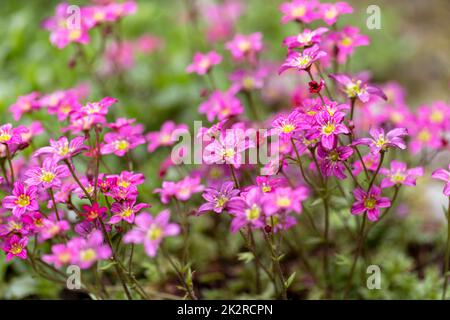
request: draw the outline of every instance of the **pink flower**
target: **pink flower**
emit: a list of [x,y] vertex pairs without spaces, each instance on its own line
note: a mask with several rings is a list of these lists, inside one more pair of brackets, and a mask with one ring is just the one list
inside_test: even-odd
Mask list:
[[385,188],[397,185],[415,186],[417,178],[423,175],[424,171],[422,167],[418,167],[407,169],[406,163],[400,162],[393,160],[391,163],[391,169],[381,168],[380,173],[386,176],[381,183],[381,188]]
[[226,91],[224,92],[216,90],[210,96],[207,101],[203,102],[199,107],[199,113],[206,114],[207,119],[211,122],[215,120],[216,118],[220,121],[228,118],[234,116],[239,115],[244,112],[244,108],[239,99],[235,97],[235,93],[231,91]]
[[239,69],[233,72],[228,78],[233,82],[231,90],[235,92],[242,91],[247,91],[262,89],[264,84],[264,79],[267,76],[268,72],[267,68],[261,67],[255,70],[249,70]]
[[273,192],[279,188],[282,187],[286,187],[287,183],[286,179],[282,178],[278,178],[266,176],[257,176],[256,179],[256,185],[260,188],[261,192],[265,193],[269,193]]
[[69,159],[80,153],[84,150],[88,149],[88,147],[84,145],[85,138],[80,136],[75,138],[70,141],[65,137],[63,136],[56,141],[50,138],[50,146],[39,148],[34,154],[34,156],[38,156],[44,154],[51,154],[55,161],[63,160],[65,159]]
[[50,219],[43,219],[42,222],[42,226],[39,230],[39,241],[41,242],[50,239],[54,238],[56,236],[61,234],[70,229],[70,224],[66,221],[65,220],[57,221]]
[[14,129],[12,125],[10,123],[0,126],[0,144],[4,144],[9,146],[13,145],[17,145],[21,143],[22,143],[22,134],[25,132],[29,130],[22,126],[15,128]]
[[42,258],[43,261],[49,264],[51,264],[58,268],[59,268],[65,265],[68,265],[73,259],[74,252],[64,244],[56,244],[52,246],[52,254],[43,255]]
[[240,229],[248,226],[252,228],[263,228],[265,224],[263,209],[262,195],[258,188],[254,188],[245,194],[241,195],[243,200],[239,206],[234,207],[229,210],[234,216],[231,225],[231,232],[236,233]]
[[289,49],[307,47],[311,46],[315,44],[319,44],[321,41],[322,35],[329,30],[328,28],[320,27],[314,30],[306,29],[296,36],[290,36],[285,38],[283,42]]
[[[367,170],[370,171],[375,172],[377,169],[379,163],[380,157],[379,153],[374,154],[370,153],[368,154],[363,156],[363,158],[364,164]],[[352,171],[354,175],[358,175],[362,172],[364,168],[361,161],[359,160],[354,163],[354,168]]]
[[[55,16],[47,19],[43,23],[43,27],[47,30],[51,32],[50,37],[50,42],[59,49],[62,49],[70,43],[74,42],[82,44],[87,44],[89,41],[88,28],[87,21],[81,12],[75,12],[69,8],[69,4],[65,3],[61,3],[56,7]],[[79,20],[74,18],[73,14],[79,14]],[[78,20],[80,25],[76,25]]]
[[320,4],[319,7],[319,15],[322,20],[328,25],[332,25],[336,23],[338,17],[343,14],[348,14],[353,13],[353,9],[348,3],[344,2],[338,2],[334,3],[328,3]]
[[341,112],[337,112],[333,115],[326,111],[316,114],[315,119],[317,123],[312,129],[310,134],[309,139],[315,139],[319,137],[321,142],[322,146],[327,149],[333,149],[337,142],[337,136],[340,134],[347,134],[351,131],[342,123],[345,115]]
[[24,113],[31,113],[32,111],[40,109],[41,106],[38,99],[39,97],[39,93],[37,92],[33,92],[29,94],[24,96],[20,96],[14,104],[10,106],[10,110],[13,114],[13,118],[15,121],[19,121]]
[[340,64],[345,63],[349,55],[353,54],[355,48],[361,46],[366,46],[370,44],[369,37],[365,35],[361,35],[358,28],[350,26],[345,26],[341,31],[330,34],[330,39],[336,42],[336,44],[338,51],[337,59]]
[[363,83],[362,80],[352,79],[347,76],[343,74],[338,74],[334,75],[330,74],[329,76],[338,82],[342,87],[343,92],[345,92],[348,98],[352,99],[357,98],[364,103],[368,102],[371,95],[377,96],[385,100],[387,100],[386,96],[382,90],[376,87],[367,85],[367,83]]
[[335,177],[342,180],[346,178],[345,172],[345,167],[342,162],[346,161],[353,153],[353,148],[346,146],[340,146],[330,150],[319,146],[317,150],[317,155],[319,159],[320,170],[324,176],[337,176]]
[[211,143],[206,146],[204,151],[203,158],[207,164],[230,164],[237,168],[239,168],[243,162],[243,154],[245,150],[255,147],[254,142],[246,139],[245,132],[240,129],[230,129],[227,130]]
[[243,201],[238,197],[240,190],[234,188],[234,183],[229,181],[223,183],[220,189],[210,188],[206,188],[202,196],[207,202],[199,207],[198,212],[203,213],[206,211],[213,211],[217,213],[220,213],[228,208],[238,201]]
[[364,212],[367,212],[367,216],[370,221],[377,221],[379,217],[380,213],[379,208],[385,208],[391,206],[391,201],[385,197],[381,197],[381,189],[374,185],[369,192],[366,192],[362,189],[358,187],[354,190],[354,194],[357,201],[352,205],[351,212],[354,215],[358,215]]
[[318,46],[316,45],[304,50],[303,52],[291,51],[285,61],[281,66],[278,73],[281,74],[285,71],[292,68],[300,71],[303,70],[309,70],[312,64],[313,63],[322,57],[327,55],[325,51],[320,50]]
[[180,233],[180,228],[177,224],[169,223],[170,215],[170,210],[162,210],[155,218],[150,214],[145,212],[141,214],[136,218],[135,227],[124,236],[124,243],[143,243],[145,251],[149,257],[155,257],[159,246],[164,237],[175,236]]
[[172,121],[167,121],[161,126],[160,131],[151,132],[147,134],[145,138],[148,142],[148,146],[147,148],[148,152],[152,152],[156,150],[159,146],[170,146],[174,144],[177,140],[177,136],[187,132],[188,128],[185,124],[177,125]]
[[2,249],[6,254],[6,261],[10,261],[13,257],[17,257],[23,260],[27,259],[27,252],[26,247],[28,243],[28,238],[26,237],[21,238],[16,235],[13,235],[9,238],[5,239]]
[[402,138],[408,134],[407,128],[397,128],[392,130],[385,134],[384,129],[380,128],[370,128],[369,132],[372,138],[362,138],[355,141],[353,145],[357,145],[361,144],[369,146],[373,154],[379,153],[381,151],[385,151],[390,147],[394,148],[405,149],[406,147],[405,143]]
[[15,182],[13,190],[12,195],[4,197],[2,203],[3,207],[8,209],[12,209],[13,215],[21,217],[25,212],[30,211],[35,211],[39,210],[39,205],[36,199],[37,187],[33,186],[26,188],[22,182]]
[[282,3],[279,10],[283,13],[282,23],[286,23],[290,21],[294,21],[301,22],[306,24],[310,23],[318,18],[318,16],[315,10],[318,4],[317,0],[292,0],[294,1]]
[[294,189],[287,187],[277,188],[274,192],[266,194],[264,198],[264,209],[267,215],[271,215],[277,212],[288,212],[293,211],[300,214],[302,210],[301,202],[307,198],[309,192],[306,187],[301,186]]
[[231,53],[234,59],[240,60],[246,58],[254,59],[257,53],[261,51],[263,47],[262,40],[262,34],[258,32],[248,35],[236,34],[233,40],[226,43],[225,46]]
[[57,162],[51,158],[44,159],[43,166],[34,167],[30,169],[25,172],[25,176],[29,178],[24,182],[30,186],[41,186],[45,189],[52,188],[61,188],[61,179],[66,177],[70,175],[70,174],[66,166],[62,165],[57,165]]
[[442,147],[442,142],[441,135],[442,129],[438,126],[430,124],[423,120],[423,118],[419,118],[410,126],[411,130],[411,140],[409,145],[413,154],[416,154],[420,152],[425,149],[438,149]]
[[268,133],[268,135],[275,135],[279,137],[284,140],[288,140],[295,135],[299,133],[299,131],[307,129],[310,127],[304,120],[301,113],[297,110],[294,110],[286,116],[282,115],[278,116],[275,120],[272,121],[272,127]]
[[108,259],[111,257],[112,253],[110,247],[104,243],[103,237],[101,231],[95,230],[86,239],[82,238],[74,238],[68,242],[68,247],[73,254],[71,258],[71,263],[78,265],[82,269],[87,269],[91,267],[96,261]]
[[196,73],[199,75],[205,75],[214,65],[218,65],[222,61],[222,57],[215,51],[211,51],[205,54],[201,53],[195,53],[192,64],[191,64],[186,68],[186,72],[191,73]]
[[127,200],[123,202],[116,202],[112,204],[111,209],[111,213],[115,213],[114,214],[109,221],[110,224],[116,224],[123,220],[131,224],[134,222],[135,216],[138,212],[144,208],[150,207],[149,205],[144,203],[138,203],[137,205],[135,200]]
[[127,128],[122,128],[118,133],[112,132],[105,134],[104,139],[106,143],[102,145],[101,150],[101,154],[109,154],[113,153],[118,156],[123,157],[126,153],[140,145],[146,142],[144,138],[141,134],[130,134],[130,130]]
[[418,108],[417,112],[418,118],[430,124],[434,127],[436,126],[440,127],[445,130],[450,130],[450,105],[445,103],[444,101],[437,101],[429,105],[425,105]]
[[158,188],[154,190],[154,193],[160,193],[162,203],[166,204],[169,203],[171,198],[174,197],[178,200],[182,201],[186,201],[190,199],[194,193],[200,192],[204,190],[204,186],[200,184],[200,177],[194,177],[186,176],[185,178],[177,182],[167,181],[162,182],[162,188]]
[[89,221],[94,221],[98,219],[98,218],[103,219],[104,214],[109,210],[105,207],[100,207],[98,203],[96,202],[95,202],[91,205],[83,205],[82,208],[84,212],[80,214],[87,219]]
[[432,173],[432,177],[435,179],[441,180],[445,182],[445,186],[443,192],[445,196],[450,196],[450,165],[449,165],[447,170],[441,168],[436,170]]

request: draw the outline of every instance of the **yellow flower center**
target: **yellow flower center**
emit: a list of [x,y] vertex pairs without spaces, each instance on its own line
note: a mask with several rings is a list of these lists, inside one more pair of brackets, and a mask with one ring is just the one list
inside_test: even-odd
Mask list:
[[332,19],[336,17],[338,13],[336,9],[336,8],[333,7],[331,8],[325,12],[325,17],[328,19]]
[[326,124],[322,129],[322,132],[327,135],[329,135],[334,132],[335,128],[335,125],[331,123]]
[[208,69],[210,66],[210,62],[208,58],[202,58],[202,59],[199,64],[199,66],[203,69]]
[[240,42],[239,40],[238,46],[239,50],[245,52],[249,51],[251,48],[251,43],[247,40],[241,40]]
[[130,186],[130,182],[128,181],[123,180],[119,180],[117,184],[119,186],[124,188],[128,188]]
[[424,129],[420,131],[418,135],[418,139],[423,142],[427,142],[431,139],[431,135],[429,131],[426,129]]
[[293,17],[298,18],[303,17],[306,12],[306,10],[305,6],[301,5],[294,8],[291,13]]
[[352,83],[347,85],[345,89],[345,92],[349,98],[354,98],[358,96],[362,92],[361,85],[361,81],[359,80],[356,82],[352,82]]
[[149,230],[147,234],[148,239],[153,240],[158,240],[162,235],[163,231],[160,227],[154,226],[152,226]]
[[272,190],[271,186],[267,185],[264,185],[262,188],[262,192],[266,193],[271,191]]
[[236,153],[234,149],[233,148],[230,148],[223,150],[222,156],[225,160],[226,159],[234,157],[235,153]]
[[80,254],[80,259],[85,262],[95,260],[97,256],[96,251],[91,248],[89,248],[89,249],[81,251]]
[[344,37],[341,41],[341,45],[347,47],[351,45],[352,45],[353,41],[352,39],[348,37]]
[[70,253],[66,252],[64,252],[59,254],[58,255],[58,260],[64,264],[69,262],[71,258],[71,257]]
[[55,177],[55,174],[51,172],[45,171],[43,171],[41,175],[41,180],[42,182],[49,183],[53,181]]
[[22,252],[23,248],[23,246],[19,244],[13,244],[10,250],[11,253],[15,255],[20,254]]
[[119,140],[115,142],[115,146],[116,150],[118,150],[123,151],[128,150],[129,146],[129,142],[125,140]]
[[257,220],[260,216],[261,212],[259,207],[255,204],[249,209],[246,209],[245,212],[247,219],[253,221],[253,220]]
[[245,78],[244,76],[243,83],[243,87],[248,90],[252,89],[254,86],[255,81],[254,80],[252,77],[248,76],[246,76]]
[[364,204],[365,208],[370,210],[371,209],[375,208],[376,204],[376,199],[372,198],[374,197],[369,197],[364,200]]
[[69,40],[71,40],[72,41],[77,39],[80,38],[81,34],[81,30],[79,29],[73,29],[69,31]]
[[282,132],[286,134],[291,133],[294,129],[295,131],[295,126],[291,124],[284,124],[282,127]]
[[405,175],[399,172],[398,172],[391,176],[392,181],[399,184],[403,182],[405,179],[406,178]]
[[335,162],[339,160],[339,154],[334,150],[330,152],[329,155],[329,159]]
[[216,206],[214,207],[218,208],[222,207],[227,203],[229,199],[227,197],[223,196],[219,197],[216,201]]
[[25,207],[29,205],[30,203],[30,197],[26,195],[23,194],[18,197],[18,199],[14,203],[20,207]]
[[271,226],[275,226],[279,224],[280,222],[280,217],[277,215],[272,215],[274,216],[267,217],[266,220],[266,224],[270,225]]
[[401,113],[397,112],[393,112],[391,115],[391,120],[395,123],[401,123],[399,122],[403,121],[404,117]]
[[430,120],[433,122],[438,123],[442,122],[444,120],[444,116],[442,112],[437,110],[434,110],[430,116]]
[[132,215],[133,211],[131,208],[126,208],[128,209],[123,210],[121,214],[124,217],[128,217]]
[[305,55],[306,56],[300,56],[295,59],[295,65],[299,67],[304,67],[308,65],[310,63],[311,59],[309,56]]
[[12,136],[9,134],[5,132],[1,132],[3,133],[0,133],[0,142],[6,142],[10,140]]
[[387,141],[386,140],[384,136],[384,135],[381,134],[378,138],[376,142],[376,146],[380,148],[383,148],[385,145]]
[[288,197],[284,196],[285,197],[278,197],[276,202],[279,207],[281,207],[285,208],[290,206],[291,205],[291,201]]

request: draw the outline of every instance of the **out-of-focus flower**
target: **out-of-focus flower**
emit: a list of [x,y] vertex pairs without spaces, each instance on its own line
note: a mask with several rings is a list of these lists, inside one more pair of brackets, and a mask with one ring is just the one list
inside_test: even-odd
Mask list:
[[209,52],[204,54],[199,52],[194,54],[193,62],[186,68],[186,72],[191,73],[196,73],[199,75],[205,75],[214,65],[218,65],[222,61],[222,57],[215,51],[211,51]]
[[263,218],[264,218],[262,198],[262,195],[258,188],[253,188],[247,193],[242,195],[242,201],[241,205],[231,208],[230,211],[234,216],[231,225],[231,232],[234,233],[240,229],[246,226],[253,228],[263,228],[265,225]]
[[394,160],[391,162],[391,166],[390,170],[385,168],[380,168],[380,173],[386,176],[381,183],[381,188],[385,188],[397,185],[415,186],[417,178],[422,176],[424,172],[423,167],[417,167],[408,169],[406,163],[400,162]]
[[259,32],[248,35],[238,34],[234,37],[232,41],[227,42],[225,46],[231,53],[233,57],[238,60],[241,60],[245,58],[254,59],[257,53],[261,51],[263,47],[262,40],[262,34]]
[[318,4],[317,0],[294,0],[290,2],[281,3],[280,10],[283,14],[282,20],[281,18],[282,23],[286,23],[290,21],[294,21],[303,23],[307,24],[319,18],[319,17],[316,11]]
[[147,134],[145,138],[148,142],[148,146],[147,148],[148,152],[152,152],[161,146],[169,146],[173,145],[176,141],[176,137],[178,134],[187,133],[188,127],[183,124],[177,125],[172,121],[166,121],[161,127],[159,131],[151,132]]
[[365,35],[361,35],[358,28],[350,26],[346,26],[340,31],[332,33],[329,37],[335,42],[338,50],[337,53],[337,60],[340,64],[345,63],[348,57],[353,54],[355,48],[361,46],[366,46],[370,44],[369,37]]
[[101,231],[95,230],[86,239],[78,237],[73,239],[68,242],[68,248],[72,251],[71,263],[78,265],[82,269],[87,269],[91,267],[96,261],[104,260],[110,258],[112,254],[110,247],[108,245],[104,244],[104,240]]
[[353,99],[358,98],[362,102],[368,102],[371,95],[377,96],[385,100],[387,100],[386,96],[382,90],[378,88],[373,86],[369,86],[367,83],[363,83],[362,80],[352,79],[346,75],[342,74],[337,74],[335,75],[330,75],[330,77],[337,81],[342,87],[343,93],[344,91],[348,98]]
[[322,27],[320,27],[314,30],[306,29],[296,36],[291,36],[287,37],[283,40],[283,44],[288,47],[288,49],[307,47],[311,46],[315,44],[319,44],[321,42],[322,34],[326,33],[330,29]]
[[319,15],[322,20],[328,25],[332,25],[335,24],[339,16],[343,14],[348,14],[353,13],[353,9],[348,3],[344,2],[337,2],[335,3],[324,3],[319,5]]
[[132,230],[127,233],[124,237],[124,243],[142,243],[148,256],[155,257],[161,242],[165,237],[174,236],[178,235],[180,232],[180,226],[174,223],[169,223],[170,215],[170,210],[163,210],[155,217],[148,213],[142,213],[136,218],[135,225]]
[[206,114],[208,121],[213,122],[216,118],[219,120],[223,120],[233,116],[240,115],[244,110],[243,106],[240,101],[235,95],[233,91],[227,91],[223,92],[217,90],[212,93],[207,101],[203,102],[199,107],[199,112],[202,114]]
[[448,167],[448,170],[446,170],[442,168],[436,170],[432,173],[432,177],[435,179],[441,180],[445,182],[445,186],[443,191],[444,195],[449,196],[450,196],[450,164]]
[[405,149],[406,145],[402,137],[408,135],[408,131],[404,128],[397,128],[389,131],[386,135],[384,129],[380,128],[371,128],[369,132],[372,138],[361,138],[355,141],[353,145],[357,145],[361,144],[369,146],[372,153],[375,154],[386,150],[390,147],[394,148]]
[[273,214],[277,212],[286,212],[293,211],[300,214],[302,210],[301,202],[307,198],[309,192],[307,188],[302,186],[293,189],[289,187],[284,187],[278,188],[273,192],[266,194],[264,198],[264,204],[263,204],[265,212],[269,215]]
[[183,179],[177,182],[167,181],[162,182],[162,188],[158,188],[154,190],[154,193],[160,193],[161,197],[161,201],[165,204],[169,203],[171,198],[174,197],[178,200],[182,201],[186,201],[190,199],[194,193],[200,192],[204,190],[204,186],[200,182],[200,177],[192,177],[188,176]]
[[17,101],[14,104],[10,106],[10,110],[13,114],[13,118],[16,122],[20,120],[23,114],[27,113],[31,113],[32,111],[40,109],[41,107],[39,99],[39,93],[37,92],[33,92],[27,95],[18,97]]

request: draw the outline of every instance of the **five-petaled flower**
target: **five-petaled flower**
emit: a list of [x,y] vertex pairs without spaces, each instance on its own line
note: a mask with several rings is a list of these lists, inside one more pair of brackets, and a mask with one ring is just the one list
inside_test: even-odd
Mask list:
[[351,208],[351,213],[354,215],[358,215],[366,212],[367,216],[370,221],[375,221],[379,220],[380,212],[379,208],[386,208],[391,206],[391,202],[389,198],[385,197],[381,197],[381,188],[373,185],[369,191],[367,192],[362,189],[358,187],[354,190],[354,194],[356,201]]

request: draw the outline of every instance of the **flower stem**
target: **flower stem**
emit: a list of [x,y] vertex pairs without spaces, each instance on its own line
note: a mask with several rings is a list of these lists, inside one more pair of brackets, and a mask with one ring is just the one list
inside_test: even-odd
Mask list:
[[449,199],[449,203],[447,211],[447,236],[446,251],[445,255],[444,276],[444,282],[442,296],[442,300],[446,300],[446,296],[449,274],[448,276],[449,270],[450,250],[450,196]]
[[64,161],[68,168],[72,176],[76,182],[80,187],[84,193],[87,198],[88,198],[91,203],[93,203],[93,201],[90,195],[80,181],[76,175],[76,174],[70,163],[66,158]]
[[14,169],[12,164],[11,153],[8,144],[5,144],[6,149],[6,153],[7,159],[10,169],[11,178],[11,182],[14,186],[15,178]]
[[240,187],[239,181],[238,180],[236,176],[236,174],[234,168],[232,164],[229,165],[231,172],[232,176],[235,186],[235,188],[239,189]]
[[50,197],[52,201],[54,209],[55,214],[57,221],[60,221],[60,219],[56,203],[53,190],[52,188],[49,188],[49,191]]

